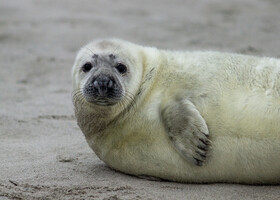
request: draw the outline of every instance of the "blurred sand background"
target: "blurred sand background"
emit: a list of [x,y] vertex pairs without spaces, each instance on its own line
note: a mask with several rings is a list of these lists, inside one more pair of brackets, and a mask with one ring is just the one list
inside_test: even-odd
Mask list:
[[70,73],[75,55],[79,48],[91,40],[99,38],[116,37],[142,44],[166,49],[187,50],[213,50],[242,53],[261,56],[280,57],[280,0],[211,0],[207,1],[201,0],[153,0],[125,1],[107,0],[40,0],[0,0],[0,199],[156,199],[201,199],[205,200],[234,199],[280,199],[280,186],[256,186],[225,184],[205,184],[201,185],[151,181],[141,179],[114,171],[99,160],[88,146],[75,121],[71,99],[71,78]]

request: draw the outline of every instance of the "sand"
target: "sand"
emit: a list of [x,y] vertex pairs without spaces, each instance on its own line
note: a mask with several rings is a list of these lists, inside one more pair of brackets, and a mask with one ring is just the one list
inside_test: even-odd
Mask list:
[[216,199],[280,199],[280,186],[255,186],[228,184],[184,184],[160,181],[151,181],[123,174],[110,169],[101,161],[96,156],[88,146],[75,121],[71,99],[71,69],[75,55],[79,48],[91,40],[99,38],[116,37],[142,44],[166,49],[187,50],[213,50],[242,53],[261,56],[280,57],[280,0],[234,0],[230,1],[218,0],[203,1],[191,0],[187,1],[179,0],[144,0],[140,1],[88,0],[41,0],[0,0],[0,199],[162,199]]

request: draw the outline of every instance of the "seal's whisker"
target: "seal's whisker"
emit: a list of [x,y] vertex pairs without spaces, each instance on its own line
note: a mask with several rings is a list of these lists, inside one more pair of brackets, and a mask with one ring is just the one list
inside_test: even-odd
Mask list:
[[84,101],[83,95],[81,89],[75,89],[72,93],[72,101],[74,105],[77,105],[78,102],[81,102],[81,106],[83,105],[85,100]]
[[114,48],[113,53],[114,55],[116,51],[120,49],[120,45],[117,45],[115,49]]
[[88,50],[92,53],[92,56],[95,54],[91,49],[86,46],[84,48]]

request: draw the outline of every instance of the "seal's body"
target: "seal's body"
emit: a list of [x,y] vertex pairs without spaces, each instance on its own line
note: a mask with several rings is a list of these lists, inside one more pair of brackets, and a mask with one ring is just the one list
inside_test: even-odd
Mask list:
[[[137,175],[151,176],[173,181],[200,183],[223,182],[257,184],[280,184],[280,59],[262,58],[233,54],[227,54],[215,52],[175,52],[159,50],[155,48],[144,47],[118,40],[106,40],[91,43],[83,48],[79,53],[73,68],[74,101],[76,117],[79,125],[85,136],[90,147],[94,150],[98,157],[114,169],[130,174]],[[86,73],[80,70],[87,63],[97,63]],[[116,76],[105,82],[100,81],[100,75],[105,73],[109,77]],[[92,85],[96,93],[93,99],[86,98],[92,94],[87,92]],[[96,55],[101,56],[103,61],[108,54],[108,62],[94,61]],[[98,67],[107,69],[106,73],[96,71]],[[125,70],[119,70],[120,62],[125,64]],[[113,54],[117,61],[109,61]],[[112,94],[103,95],[112,88]],[[111,97],[115,100],[107,101]]]

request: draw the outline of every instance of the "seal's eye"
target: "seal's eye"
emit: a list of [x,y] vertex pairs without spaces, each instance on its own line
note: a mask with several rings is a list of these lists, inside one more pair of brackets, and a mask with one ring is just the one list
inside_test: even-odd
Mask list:
[[115,67],[118,71],[119,73],[123,74],[127,72],[127,68],[124,64],[120,63],[118,63]]
[[82,67],[82,71],[85,72],[85,73],[90,71],[92,67],[92,64],[88,62],[89,63],[85,63]]

